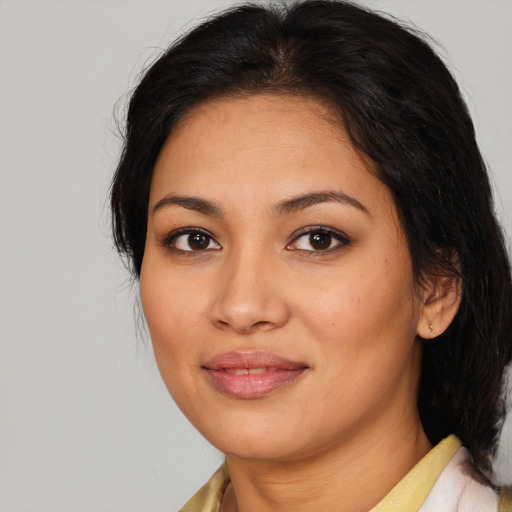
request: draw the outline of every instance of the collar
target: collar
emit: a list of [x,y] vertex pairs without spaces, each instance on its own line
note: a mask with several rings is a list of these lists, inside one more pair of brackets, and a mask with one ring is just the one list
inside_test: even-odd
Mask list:
[[[424,502],[441,473],[454,455],[461,446],[459,439],[455,435],[450,435],[433,448],[384,498],[376,507],[372,508],[370,512],[406,512],[417,511]],[[180,512],[218,512],[226,488],[230,480],[227,466],[225,462],[215,473],[209,481],[190,499]]]
[[455,435],[450,435],[438,444],[410,470],[410,471],[384,498],[380,503],[370,510],[370,512],[409,512],[419,510],[441,473],[461,446],[460,440]]

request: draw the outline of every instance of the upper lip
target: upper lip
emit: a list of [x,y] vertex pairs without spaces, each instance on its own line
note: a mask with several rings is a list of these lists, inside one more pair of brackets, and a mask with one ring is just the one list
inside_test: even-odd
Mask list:
[[284,370],[295,370],[308,368],[307,364],[290,360],[269,352],[258,351],[242,352],[229,352],[216,355],[204,363],[203,367],[209,370],[217,370],[237,368],[251,369],[258,368],[274,368]]

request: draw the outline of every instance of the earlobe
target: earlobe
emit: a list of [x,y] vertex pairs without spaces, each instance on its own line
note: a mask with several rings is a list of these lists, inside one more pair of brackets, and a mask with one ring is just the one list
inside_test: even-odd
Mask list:
[[424,339],[434,339],[445,331],[449,326],[453,320],[459,308],[462,296],[462,281],[460,276],[454,274],[450,276],[432,276],[424,286],[422,291],[421,298],[423,302],[417,325],[417,335]]

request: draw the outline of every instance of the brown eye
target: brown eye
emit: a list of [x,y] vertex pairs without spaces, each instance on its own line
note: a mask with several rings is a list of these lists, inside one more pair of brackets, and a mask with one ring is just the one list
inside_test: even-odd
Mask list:
[[287,250],[298,250],[312,253],[330,252],[351,244],[351,239],[341,232],[332,228],[323,228],[308,228],[306,232],[295,238],[292,243],[287,246]]
[[187,242],[189,246],[192,250],[202,250],[207,248],[210,240],[208,236],[200,233],[189,234]]
[[189,231],[172,237],[169,243],[167,244],[180,251],[189,252],[195,252],[215,249],[217,250],[221,248],[219,244],[208,234],[201,231]]
[[314,233],[309,236],[309,243],[312,248],[316,250],[325,250],[331,247],[332,240],[332,236],[328,233]]

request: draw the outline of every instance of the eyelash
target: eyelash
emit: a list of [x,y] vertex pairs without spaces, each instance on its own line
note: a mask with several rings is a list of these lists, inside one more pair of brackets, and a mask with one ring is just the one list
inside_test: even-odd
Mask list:
[[331,227],[326,227],[319,225],[317,226],[311,226],[300,229],[300,230],[292,235],[292,241],[285,247],[289,250],[293,250],[290,247],[299,240],[304,237],[320,234],[321,235],[326,235],[338,242],[334,247],[329,247],[325,249],[314,250],[300,249],[295,249],[309,254],[307,255],[315,257],[330,254],[352,244],[353,240],[344,233]]
[[191,256],[195,253],[202,253],[207,250],[212,250],[208,248],[197,250],[186,250],[178,248],[175,245],[176,240],[182,236],[189,235],[202,235],[206,237],[209,241],[208,246],[213,242],[220,248],[220,244],[218,244],[209,232],[200,228],[196,227],[185,227],[176,230],[167,235],[161,242],[161,246],[179,254],[183,254],[187,256]]
[[[324,254],[331,253],[349,245],[353,242],[346,234],[340,231],[322,226],[309,226],[302,229],[292,235],[292,240],[286,246],[286,250],[297,250],[306,253],[311,256],[320,256]],[[184,227],[170,233],[161,242],[161,246],[174,252],[188,256],[200,254],[213,249],[209,247],[213,241],[217,246],[212,250],[218,250],[222,248],[209,232],[197,227]],[[308,236],[319,235],[326,235],[338,242],[334,247],[329,246],[328,248],[315,250],[301,249],[293,249],[292,244],[296,243],[302,238]],[[180,236],[201,235],[207,238],[209,244],[204,249],[190,250],[181,249],[175,246],[176,241]],[[332,245],[332,239],[329,244]]]

